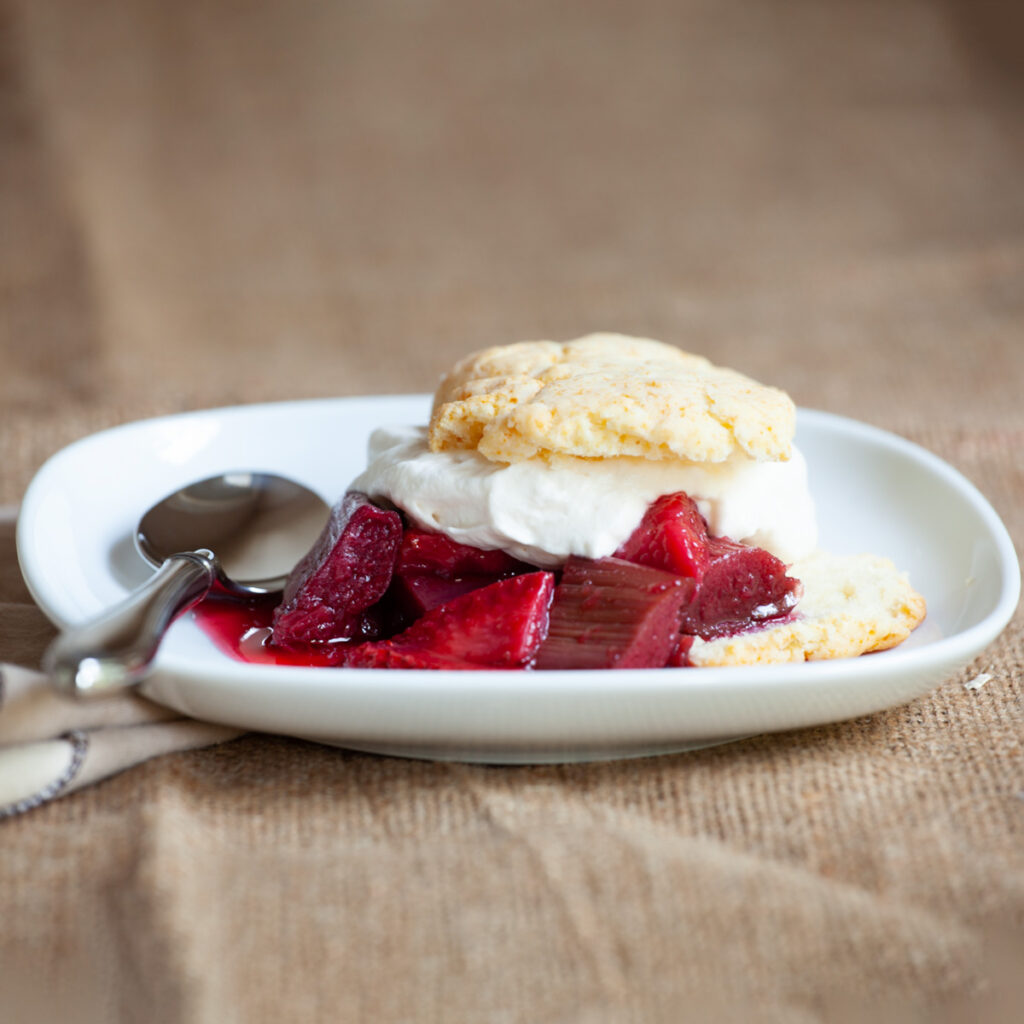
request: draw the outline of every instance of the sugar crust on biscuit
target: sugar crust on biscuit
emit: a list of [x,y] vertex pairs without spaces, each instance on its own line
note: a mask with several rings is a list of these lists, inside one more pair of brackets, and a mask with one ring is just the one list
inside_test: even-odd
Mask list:
[[795,405],[784,391],[758,383],[735,371],[714,366],[709,360],[657,341],[614,334],[594,334],[570,342],[534,341],[485,349],[463,359],[443,378],[435,399],[428,437],[433,451],[474,449],[491,461],[511,463],[537,456],[560,455],[588,458],[635,456],[650,459],[677,458],[695,462],[722,462],[738,452],[759,460],[786,460],[790,455],[795,425]]
[[907,578],[889,559],[871,555],[836,555],[818,552],[793,564],[789,572],[803,583],[804,593],[798,605],[796,619],[752,632],[708,641],[695,640],[688,657],[693,666],[706,667],[781,663],[852,657],[893,647],[904,641],[926,616],[925,599],[913,589]]

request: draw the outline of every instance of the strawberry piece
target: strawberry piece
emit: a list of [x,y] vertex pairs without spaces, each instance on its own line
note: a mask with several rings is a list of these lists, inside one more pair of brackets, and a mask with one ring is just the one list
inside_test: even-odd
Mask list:
[[342,645],[331,659],[332,665],[353,668],[398,669],[416,669],[462,671],[489,669],[493,667],[435,652],[427,648],[406,648],[388,641],[380,641],[351,647]]
[[389,600],[393,599],[405,621],[410,624],[428,611],[450,602],[466,593],[498,581],[492,577],[472,576],[457,580],[448,580],[438,576],[422,574],[400,576],[396,574],[389,592]]
[[384,510],[372,504],[365,495],[349,491],[332,509],[327,524],[314,545],[289,576],[273,620],[273,641],[282,647],[340,639],[365,639],[379,634],[380,622],[371,608],[384,594],[390,583],[401,540],[401,519],[397,512]]
[[473,576],[491,577],[495,579],[528,571],[532,568],[500,550],[483,550],[459,543],[446,535],[411,528],[404,531],[395,573],[401,575],[427,574],[450,580]]
[[403,535],[392,587],[388,597],[389,610],[396,628],[401,628],[419,618],[426,612],[447,603],[464,594],[510,576],[533,571],[532,567],[499,550],[482,550],[459,543],[443,534],[408,528]]
[[682,606],[692,597],[695,587],[694,581],[614,557],[595,560],[572,557],[567,562],[552,605],[549,631],[537,654],[537,669],[663,668],[676,647]]
[[517,668],[530,664],[547,631],[554,578],[553,573],[538,571],[501,580],[457,597],[448,603],[430,610],[405,631],[390,639],[358,645],[338,645],[338,662],[353,667],[425,668],[436,669]]
[[738,632],[786,615],[793,609],[800,595],[800,582],[788,576],[783,562],[763,549],[738,543],[727,538],[710,536],[705,522],[694,501],[682,491],[660,497],[651,505],[637,529],[617,551],[616,556],[691,578],[698,584],[684,609],[681,623],[683,632],[707,639]]
[[649,507],[640,523],[633,533],[613,555],[618,558],[700,580],[711,562],[711,553],[708,546],[709,537],[706,523],[693,500],[682,491],[658,497]]

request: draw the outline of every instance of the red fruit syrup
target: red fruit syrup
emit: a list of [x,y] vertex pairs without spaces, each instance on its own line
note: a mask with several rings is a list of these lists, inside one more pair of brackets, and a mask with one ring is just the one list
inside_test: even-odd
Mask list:
[[205,599],[193,611],[197,624],[223,653],[238,660],[258,664],[330,667],[334,660],[312,649],[289,649],[271,644],[273,615],[280,598],[242,600],[214,598]]

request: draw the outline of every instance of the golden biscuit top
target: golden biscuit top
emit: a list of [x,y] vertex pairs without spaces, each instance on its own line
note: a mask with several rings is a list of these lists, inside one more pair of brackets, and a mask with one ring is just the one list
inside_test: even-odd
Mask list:
[[634,456],[655,460],[673,458],[696,462],[722,462],[738,451],[758,460],[785,460],[790,454],[795,426],[795,405],[783,391],[760,384],[735,371],[714,366],[708,360],[657,341],[612,334],[595,334],[568,342],[534,341],[490,348],[465,357],[443,379],[435,397],[429,435],[433,451],[475,449],[490,460],[505,463],[551,454],[590,458]]

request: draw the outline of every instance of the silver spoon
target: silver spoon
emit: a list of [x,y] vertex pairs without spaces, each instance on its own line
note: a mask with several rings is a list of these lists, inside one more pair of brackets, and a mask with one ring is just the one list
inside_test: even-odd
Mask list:
[[47,651],[42,664],[60,691],[78,696],[108,693],[134,686],[145,677],[165,632],[174,619],[204,598],[215,586],[235,596],[248,597],[279,592],[291,570],[312,545],[328,519],[328,505],[312,491],[283,477],[257,472],[231,472],[188,485],[158,502],[141,518],[134,541],[141,555],[159,569],[149,580],[113,609],[93,620],[63,632]]

